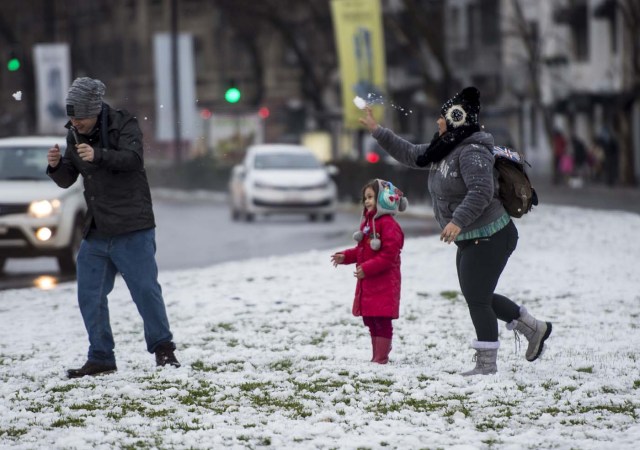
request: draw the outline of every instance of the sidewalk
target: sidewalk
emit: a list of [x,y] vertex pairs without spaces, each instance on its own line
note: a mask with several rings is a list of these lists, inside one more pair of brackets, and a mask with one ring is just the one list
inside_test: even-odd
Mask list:
[[531,178],[532,183],[538,193],[540,204],[552,204],[585,207],[597,209],[616,210],[620,210],[640,214],[640,188],[636,187],[612,187],[602,184],[591,184],[585,183],[584,187],[575,188],[565,185],[554,185],[548,180]]

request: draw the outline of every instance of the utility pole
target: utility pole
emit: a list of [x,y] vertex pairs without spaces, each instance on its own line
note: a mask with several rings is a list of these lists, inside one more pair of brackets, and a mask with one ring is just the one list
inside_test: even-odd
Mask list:
[[179,81],[178,48],[178,0],[171,0],[171,60],[173,108],[174,128],[174,138],[175,160],[176,164],[180,163],[182,158],[181,151],[180,94],[179,89],[180,85]]

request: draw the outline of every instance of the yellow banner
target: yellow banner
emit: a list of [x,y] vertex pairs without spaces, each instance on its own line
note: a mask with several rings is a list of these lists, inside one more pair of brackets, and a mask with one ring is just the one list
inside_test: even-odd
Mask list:
[[[380,0],[331,0],[335,36],[338,53],[342,86],[342,100],[344,123],[345,128],[352,129],[360,128],[358,118],[363,116],[363,112],[354,104],[354,98],[359,97],[363,99],[369,104],[380,104],[385,96],[386,81],[385,77],[386,67]],[[381,121],[382,111],[381,107],[374,107],[374,115],[377,121]]]

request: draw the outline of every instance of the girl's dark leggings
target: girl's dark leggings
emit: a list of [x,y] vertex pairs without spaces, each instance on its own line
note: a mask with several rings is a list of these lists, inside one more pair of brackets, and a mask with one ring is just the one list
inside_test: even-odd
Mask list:
[[393,332],[392,319],[388,317],[363,316],[363,322],[369,329],[371,336],[384,337],[390,339],[392,339]]
[[508,298],[494,293],[497,283],[510,255],[516,248],[519,233],[511,220],[505,227],[490,237],[473,239],[457,242],[458,248],[456,258],[457,273],[462,293],[466,299],[478,341],[494,342],[498,340],[498,319],[509,322],[520,317],[519,306]]

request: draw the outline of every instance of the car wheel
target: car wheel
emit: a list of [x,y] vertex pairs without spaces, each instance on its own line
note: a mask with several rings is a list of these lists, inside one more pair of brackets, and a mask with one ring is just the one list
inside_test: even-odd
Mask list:
[[68,247],[64,249],[64,252],[58,256],[58,263],[60,271],[65,274],[76,274],[76,266],[77,256],[83,237],[83,232],[82,225],[80,220],[76,220],[72,234],[71,241]]
[[255,215],[254,213],[246,212],[245,214],[245,218],[246,222],[253,222],[255,219]]
[[0,258],[0,273],[3,273],[7,258]]
[[330,222],[334,220],[335,216],[333,213],[329,213],[324,215],[324,221],[326,222]]
[[239,220],[240,216],[240,214],[238,210],[232,209],[231,212],[231,217],[233,221],[235,221]]
[[309,220],[313,222],[316,222],[318,219],[318,215],[316,214],[309,214]]

